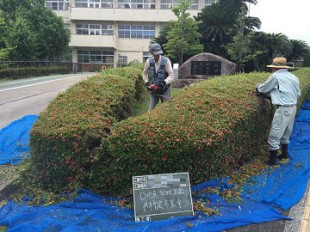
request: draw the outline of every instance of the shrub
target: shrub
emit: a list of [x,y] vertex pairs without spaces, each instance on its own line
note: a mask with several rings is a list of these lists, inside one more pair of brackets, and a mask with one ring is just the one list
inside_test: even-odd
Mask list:
[[[189,172],[192,183],[196,184],[214,177],[226,175],[254,156],[260,154],[265,145],[273,115],[273,108],[268,100],[258,99],[255,95],[255,85],[260,82],[264,82],[269,74],[265,73],[251,73],[216,78],[200,82],[180,93],[168,103],[161,105],[148,114],[124,120],[113,125],[112,132],[109,137],[104,138],[97,155],[97,159],[90,173],[90,180],[86,187],[102,194],[115,195],[131,195],[131,176],[162,173],[181,172]],[[306,74],[301,71],[299,73],[303,89],[303,97],[309,97],[309,79]]]
[[[109,135],[113,124],[119,120],[123,120],[130,115],[132,107],[137,97],[141,99],[143,94],[137,94],[135,90],[140,88],[141,76],[141,71],[133,68],[115,69],[112,73],[103,73],[76,84],[60,95],[50,104],[46,110],[42,112],[31,130],[30,142],[31,158],[31,169],[32,181],[44,189],[50,189],[55,192],[60,192],[71,188],[74,186],[82,186],[88,172],[96,158],[96,150],[100,145],[101,139]],[[125,71],[127,75],[123,75]]]
[[63,74],[70,73],[71,69],[71,67],[66,65],[52,65],[48,66],[40,66],[34,67],[36,66],[26,67],[22,67],[10,68],[4,67],[0,69],[0,79],[3,78],[12,78],[16,79],[28,77],[32,76],[36,76],[54,74]]
[[[157,107],[150,113],[135,117],[130,117],[133,103],[145,96],[137,92],[146,93],[145,87],[141,78],[141,69],[128,67],[124,68],[109,69],[97,76],[78,83],[56,98],[40,116],[31,131],[30,145],[31,151],[31,163],[28,175],[38,187],[50,190],[54,192],[61,192],[77,187],[87,188],[100,194],[117,195],[129,195],[131,191],[131,176],[140,175],[185,171],[189,172],[193,184],[202,182],[214,177],[226,175],[256,155],[261,153],[265,146],[273,113],[273,108],[268,100],[258,99],[255,95],[255,84],[265,81],[269,74],[265,73],[255,73],[230,76],[223,76],[196,83],[193,87],[187,88],[180,92],[170,101]],[[310,75],[310,69],[296,70],[296,75],[300,78],[303,96],[301,100],[309,98]]]

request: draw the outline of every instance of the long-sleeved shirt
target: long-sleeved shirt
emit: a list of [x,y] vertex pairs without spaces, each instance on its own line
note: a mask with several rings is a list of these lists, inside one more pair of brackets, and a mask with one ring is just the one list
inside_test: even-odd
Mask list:
[[269,93],[271,97],[272,104],[276,105],[280,105],[284,106],[289,105],[293,105],[297,104],[297,100],[298,98],[301,94],[300,87],[300,83],[298,78],[287,70],[288,69],[279,69],[269,76],[265,83],[259,85],[258,87],[258,91],[266,94]]
[[[168,74],[167,79],[166,77],[165,81],[167,85],[173,82],[174,80],[174,73],[172,67],[171,60],[170,62],[169,58],[165,67],[165,70]],[[151,58],[148,58],[145,63],[145,64],[143,72],[143,78],[145,83],[149,82],[149,72],[150,64],[149,59]],[[156,62],[155,60],[155,67],[156,73],[157,73],[162,61],[162,56],[160,56],[158,61]]]

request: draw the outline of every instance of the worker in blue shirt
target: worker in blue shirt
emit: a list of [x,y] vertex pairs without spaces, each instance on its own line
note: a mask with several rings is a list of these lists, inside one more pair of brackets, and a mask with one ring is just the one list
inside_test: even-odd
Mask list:
[[[296,113],[297,101],[299,96],[301,95],[299,79],[293,74],[288,71],[289,67],[287,64],[286,58],[282,57],[278,57],[274,59],[272,64],[266,66],[272,68],[272,73],[266,81],[265,83],[259,84],[256,87],[256,91],[259,93],[266,94],[270,95],[272,104],[276,106],[276,111],[275,111],[269,135],[268,140],[268,145],[270,153],[269,165],[278,165],[278,158],[283,159],[288,157],[288,146],[294,123]],[[279,156],[277,155],[280,148],[281,145],[281,155]]]

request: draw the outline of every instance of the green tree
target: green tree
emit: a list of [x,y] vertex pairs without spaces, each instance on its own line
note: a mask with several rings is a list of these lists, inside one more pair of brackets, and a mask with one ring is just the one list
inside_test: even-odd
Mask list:
[[184,61],[184,56],[194,55],[203,51],[203,46],[199,42],[200,34],[198,31],[198,23],[194,19],[190,17],[190,15],[187,11],[190,6],[190,1],[186,0],[181,0],[178,6],[172,9],[178,20],[171,22],[172,27],[170,29],[167,34],[167,38],[168,42],[164,44],[164,48],[166,51],[168,56],[176,59],[176,60],[181,66]]
[[[153,42],[157,42],[158,44],[163,45],[167,43],[168,42],[167,37],[168,32],[173,29],[173,24],[174,23],[170,22],[169,23],[163,26],[160,31],[159,36],[154,38]],[[162,49],[164,53],[165,55],[166,53],[165,49],[162,45]],[[171,60],[173,60],[172,57]]]
[[251,49],[254,51],[260,51],[255,58],[255,60],[249,61],[245,64],[246,71],[261,70],[259,71],[266,70],[266,65],[271,63],[274,57],[282,55],[288,58],[292,53],[292,45],[288,37],[280,33],[278,34],[269,33],[261,32],[254,32],[253,36],[251,40]]
[[218,3],[218,5],[224,8],[230,9],[231,13],[235,15],[237,17],[240,12],[243,7],[246,11],[247,12],[248,10],[247,3],[256,5],[257,4],[257,0],[219,0]]
[[30,11],[35,7],[40,6],[44,6],[45,2],[45,0],[0,0],[0,8],[3,13],[4,11],[4,16],[6,23],[10,25],[10,24],[15,22],[16,18],[16,12],[20,10],[21,9],[25,9],[29,11]]
[[304,59],[303,66],[308,67],[310,67],[310,52],[304,55]]
[[36,39],[35,35],[30,28],[28,21],[21,17],[17,17],[17,19],[7,36],[6,38],[6,42],[7,48],[10,48],[9,57],[10,60],[33,60],[35,59],[36,47],[34,41],[36,41]]
[[[256,4],[257,0],[240,1],[242,0],[221,0],[211,5],[206,7],[199,13],[195,19],[202,22],[199,26],[199,32],[202,34],[201,41],[204,47],[204,51],[206,51],[228,58],[228,55],[226,45],[232,42],[232,38],[238,33],[237,20],[242,7],[247,14],[248,10],[246,3]],[[244,19],[244,30],[247,34],[257,28],[260,29],[261,22],[258,18],[246,16]]]
[[227,57],[227,52],[224,45],[231,41],[230,40],[229,32],[232,26],[231,21],[231,13],[227,10],[222,9],[219,4],[213,3],[213,4],[204,8],[195,18],[196,21],[200,21],[199,28],[198,30],[202,35],[200,40],[204,47],[204,51],[212,53],[220,56]]
[[292,53],[292,46],[287,36],[281,33],[267,33],[266,41],[265,41],[268,52],[269,62],[272,62],[273,58],[277,56],[284,55],[282,56],[289,57]]
[[4,37],[5,39],[5,23],[4,19],[0,13],[0,60],[6,59],[8,55],[9,51],[6,47]]
[[15,60],[55,60],[60,59],[67,50],[70,37],[69,31],[65,28],[63,20],[61,17],[57,17],[51,10],[44,7],[44,0],[0,0],[0,12],[2,13],[5,23],[5,32],[4,36],[5,46],[8,50],[10,59]]
[[309,52],[308,46],[306,42],[301,40],[290,40],[290,42],[292,46],[292,54],[286,58],[290,61],[296,62],[296,61],[305,57]]
[[253,60],[255,63],[255,68],[259,70],[258,64],[254,61],[256,61],[256,57],[262,53],[261,51],[257,50],[253,50],[251,45],[254,34],[253,32],[246,34],[245,31],[246,26],[245,25],[246,14],[246,10],[245,6],[242,6],[238,17],[236,21],[237,31],[238,31],[236,35],[232,38],[232,42],[227,45],[227,50],[229,55],[231,59],[237,63],[237,71],[241,72],[245,71],[244,67],[246,62],[250,61],[248,60]]
[[38,6],[33,9],[32,12],[27,11],[23,11],[24,17],[30,22],[32,31],[36,32],[37,59],[44,60],[56,60],[60,58],[63,54],[67,48],[69,43],[70,35],[69,31],[64,27],[64,23],[62,18],[55,15],[52,11],[48,9],[43,6]]

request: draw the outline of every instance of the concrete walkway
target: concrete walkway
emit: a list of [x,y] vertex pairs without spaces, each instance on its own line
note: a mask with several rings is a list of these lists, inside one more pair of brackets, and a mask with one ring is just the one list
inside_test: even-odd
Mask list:
[[38,114],[45,109],[52,100],[59,94],[74,84],[91,76],[94,76],[98,73],[80,73],[76,74],[52,75],[49,76],[22,79],[5,81],[0,81],[0,129],[6,126],[10,123],[25,116],[25,115]]

